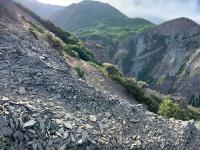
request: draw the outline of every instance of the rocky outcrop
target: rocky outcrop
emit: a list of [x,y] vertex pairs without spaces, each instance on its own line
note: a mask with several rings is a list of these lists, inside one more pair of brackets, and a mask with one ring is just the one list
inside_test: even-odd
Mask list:
[[118,49],[118,53],[122,52],[125,56],[121,59],[117,63],[126,74],[136,77],[149,83],[153,89],[159,90],[166,94],[170,93],[174,94],[178,94],[186,97],[189,99],[193,96],[200,96],[198,95],[200,88],[200,86],[195,86],[194,84],[199,82],[199,73],[198,68],[200,64],[198,63],[199,57],[198,53],[200,46],[200,26],[191,20],[184,18],[180,18],[162,24],[146,30],[143,32],[135,36],[126,39],[120,43]]
[[113,57],[115,54],[117,48],[117,44],[115,43],[110,39],[105,37],[99,36],[89,36],[81,39],[86,47],[91,50],[95,58],[98,62],[103,63],[107,62],[112,63],[113,61]]
[[[192,121],[186,122],[163,118],[147,111],[140,105],[132,105],[118,97],[113,96],[105,91],[96,91],[94,87],[90,86],[84,81],[76,79],[68,66],[57,50],[49,48],[47,43],[44,37],[40,36],[36,39],[32,34],[27,31],[26,25],[20,20],[17,22],[6,15],[0,18],[0,147],[4,149],[21,150],[31,149],[29,150],[57,149],[61,150],[70,149],[74,150],[81,149],[100,149],[104,150],[117,149],[121,150],[136,149],[157,149],[198,150],[200,145],[200,132],[199,127],[196,122]],[[21,11],[18,11],[19,19]]]

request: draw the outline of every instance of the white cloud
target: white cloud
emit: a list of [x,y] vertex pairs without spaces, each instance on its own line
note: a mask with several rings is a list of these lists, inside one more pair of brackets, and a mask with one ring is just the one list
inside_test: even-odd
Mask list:
[[[131,17],[141,17],[147,19],[148,19],[154,22],[159,23],[164,20],[168,20],[180,17],[187,17],[192,19],[200,23],[200,4],[199,0],[97,0],[99,1],[108,3],[112,5],[117,8],[128,16]],[[62,5],[66,5],[66,6],[72,3],[74,3],[79,2],[83,0],[39,0],[39,1],[47,3]]]

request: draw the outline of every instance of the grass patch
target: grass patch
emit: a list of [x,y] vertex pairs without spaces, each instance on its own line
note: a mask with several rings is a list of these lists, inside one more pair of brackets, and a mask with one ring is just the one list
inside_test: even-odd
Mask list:
[[39,39],[37,35],[37,34],[33,28],[29,28],[29,32],[38,40]]

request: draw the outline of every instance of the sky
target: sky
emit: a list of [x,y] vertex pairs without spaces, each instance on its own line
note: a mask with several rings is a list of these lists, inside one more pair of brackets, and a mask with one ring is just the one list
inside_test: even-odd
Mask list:
[[[186,17],[194,20],[199,23],[200,23],[200,0],[96,0],[98,1],[105,2],[110,4],[118,9],[129,17],[138,17],[147,19],[153,22],[158,24],[164,21],[169,20],[180,17]],[[44,3],[60,5],[67,6],[73,3],[77,3],[83,0],[39,0],[39,1]]]

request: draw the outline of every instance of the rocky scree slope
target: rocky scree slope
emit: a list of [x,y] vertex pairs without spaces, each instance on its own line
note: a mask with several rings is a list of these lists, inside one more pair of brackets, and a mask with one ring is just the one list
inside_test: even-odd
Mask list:
[[179,18],[174,20],[173,20],[154,27],[136,35],[128,38],[121,42],[118,46],[118,51],[116,57],[115,55],[116,62],[121,68],[126,75],[130,75],[136,77],[141,80],[148,82],[153,88],[161,91],[166,94],[169,93],[179,93],[189,99],[193,96],[200,96],[198,95],[200,88],[200,86],[196,84],[199,83],[199,69],[198,69],[200,65],[199,61],[200,33],[200,26],[196,23],[189,19],[185,18]]
[[73,76],[69,67],[61,56],[57,50],[50,48],[44,37],[38,35],[39,41],[29,32],[26,25],[21,18],[22,13],[25,17],[32,18],[17,9],[18,21],[1,12],[0,23],[0,91],[0,147],[4,149],[22,150],[29,149],[37,150],[38,149],[57,149],[61,150],[68,149],[122,149],[157,149],[198,150],[200,141],[200,132],[199,127],[194,121],[184,122],[171,119],[166,119],[147,111],[140,105],[131,105],[124,100],[115,97],[106,92],[100,91],[96,91],[94,87],[87,85],[84,81],[78,80]]

